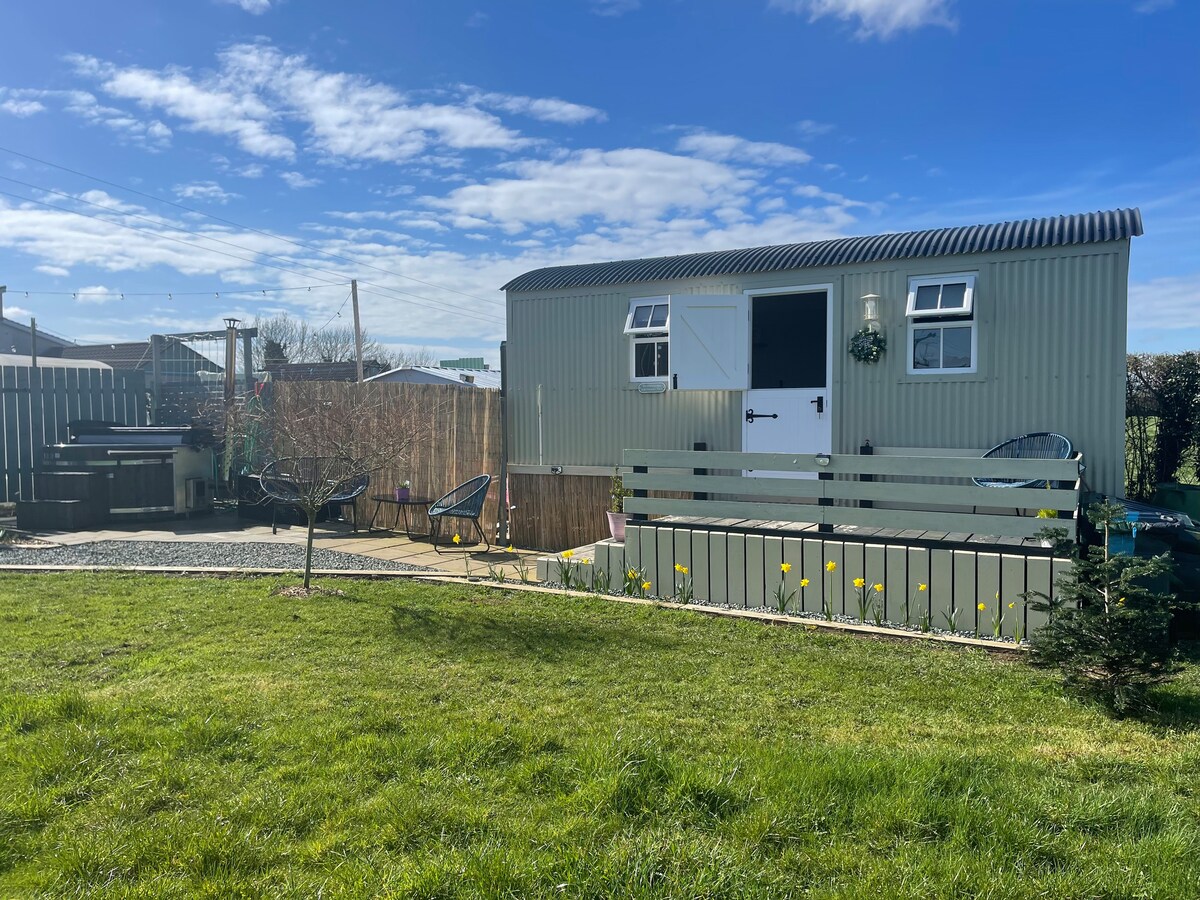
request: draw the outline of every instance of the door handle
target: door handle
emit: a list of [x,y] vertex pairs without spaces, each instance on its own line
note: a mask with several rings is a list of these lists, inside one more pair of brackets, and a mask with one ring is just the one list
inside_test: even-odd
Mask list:
[[753,408],[746,409],[745,418],[746,423],[753,423],[754,420],[758,418],[765,418],[778,419],[778,414],[762,414],[754,412]]
[[816,411],[818,415],[823,414],[824,408],[824,399],[823,395],[820,395],[813,400],[808,401],[816,406]]

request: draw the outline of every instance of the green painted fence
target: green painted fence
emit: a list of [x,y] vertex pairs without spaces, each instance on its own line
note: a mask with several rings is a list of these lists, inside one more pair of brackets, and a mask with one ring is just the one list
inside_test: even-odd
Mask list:
[[17,499],[33,499],[33,476],[44,446],[68,441],[68,422],[80,420],[103,420],[129,425],[146,425],[146,388],[143,373],[104,369],[55,367],[51,365],[35,367],[0,366],[0,468],[4,474],[0,481],[0,501],[11,502]]

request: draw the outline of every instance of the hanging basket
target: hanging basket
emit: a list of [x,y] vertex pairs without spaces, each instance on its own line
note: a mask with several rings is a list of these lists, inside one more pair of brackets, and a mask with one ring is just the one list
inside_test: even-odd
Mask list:
[[851,337],[849,344],[849,353],[855,360],[865,363],[874,363],[879,361],[886,349],[886,337],[882,334],[864,327]]

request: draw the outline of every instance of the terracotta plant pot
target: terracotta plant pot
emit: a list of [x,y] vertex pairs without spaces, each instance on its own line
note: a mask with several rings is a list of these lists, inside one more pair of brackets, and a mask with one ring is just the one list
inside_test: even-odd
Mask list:
[[613,540],[623,543],[625,539],[625,528],[631,514],[626,513],[616,513],[608,510],[607,514],[610,533]]

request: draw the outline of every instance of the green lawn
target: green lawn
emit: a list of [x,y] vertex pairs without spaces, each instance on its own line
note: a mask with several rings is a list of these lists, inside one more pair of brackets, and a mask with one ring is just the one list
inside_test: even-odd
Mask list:
[[272,594],[278,582],[79,576],[0,576],[0,897],[377,897],[777,897],[781,896],[1200,897],[1200,670],[1159,695],[1165,711],[1158,722],[1116,722],[1061,695],[1052,678],[1018,663],[965,652],[710,619],[691,613],[473,587],[338,582],[348,596],[289,600]]

